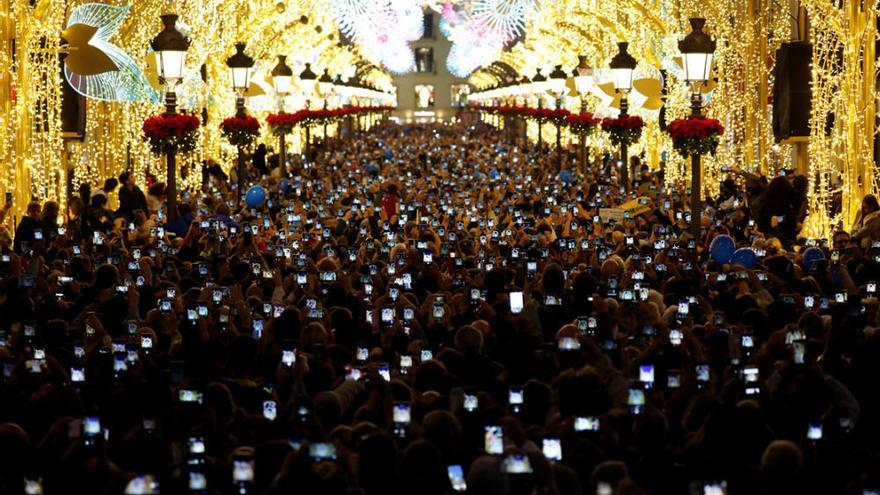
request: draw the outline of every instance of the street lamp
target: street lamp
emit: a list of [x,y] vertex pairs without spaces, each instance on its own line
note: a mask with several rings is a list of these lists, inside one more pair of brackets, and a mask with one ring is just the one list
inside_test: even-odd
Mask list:
[[[329,98],[332,94],[334,89],[333,80],[329,74],[327,69],[325,68],[322,75],[318,80],[318,89],[323,101],[323,109],[327,110],[329,106]],[[326,151],[327,143],[327,120],[325,117],[323,127],[323,139]]]
[[[612,59],[609,65],[612,72],[615,90],[621,95],[619,117],[622,118],[628,117],[628,100],[627,96],[632,88],[632,83],[633,73],[638,63],[633,56],[628,53],[628,42],[620,42],[618,45],[619,51]],[[622,180],[626,191],[629,192],[630,187],[629,182],[629,169],[628,146],[624,139],[620,146],[620,156],[622,163]]]
[[[587,112],[587,95],[591,92],[594,82],[592,71],[587,62],[587,56],[579,54],[578,59],[579,61],[577,66],[573,71],[573,76],[576,90],[580,97],[580,113],[583,114]],[[585,135],[581,135],[579,138],[580,143],[581,161],[584,173],[586,173],[588,162],[588,152]]]
[[[278,55],[278,62],[271,72],[271,76],[274,89],[279,98],[279,111],[284,112],[284,99],[290,92],[292,83],[293,71],[286,63],[286,55]],[[286,172],[286,141],[284,133],[279,133],[279,159],[282,172]]]
[[[311,64],[306,63],[305,68],[299,75],[301,91],[305,100],[306,111],[310,108],[310,101],[315,91],[317,76],[311,69]],[[306,160],[309,161],[310,147],[310,128],[308,124],[306,124],[305,129],[306,133],[305,140],[305,150]]]
[[[531,81],[527,76],[523,75],[520,79],[517,88],[518,101],[524,105],[522,106],[527,106],[527,100],[530,89]],[[523,147],[525,148],[528,143],[528,123],[526,117],[524,116],[520,119],[523,130]]]
[[[255,63],[253,59],[244,53],[245,43],[240,42],[235,44],[236,52],[226,60],[226,64],[229,68],[232,81],[232,87],[236,94],[236,118],[246,118],[245,97],[245,93],[248,87],[251,69]],[[238,182],[237,186],[240,200],[244,194],[245,173],[244,156],[244,147],[241,143],[237,146],[238,150],[238,160],[237,168]]]
[[[702,117],[702,99],[701,86],[709,80],[716,44],[703,30],[706,20],[702,18],[689,18],[692,30],[684,39],[679,42],[679,49],[682,55],[682,59],[685,72],[685,81],[692,87],[691,108],[691,117]],[[692,157],[691,206],[691,232],[695,240],[699,240],[701,236],[701,215],[702,211],[701,184],[701,156],[693,153]]]
[[[165,87],[165,95],[166,115],[175,115],[177,111],[177,100],[174,88],[182,80],[186,53],[190,45],[189,39],[176,29],[175,25],[178,18],[177,14],[165,14],[160,17],[164,26],[162,31],[156,35],[151,42],[151,47],[157,54],[157,68],[160,81]],[[176,157],[176,150],[166,151],[167,203],[166,211],[168,224],[172,222],[177,218]]]
[[[556,105],[556,111],[561,110],[566,89],[567,75],[562,69],[562,65],[556,65],[554,69],[549,75],[547,85],[549,92],[555,97]],[[555,119],[556,131],[557,170],[562,170],[561,129],[561,123],[559,119]]]
[[[546,90],[546,84],[547,78],[541,73],[541,69],[538,68],[535,75],[532,79],[531,87],[532,93],[536,95],[538,99],[538,108],[539,110],[543,108],[543,94]],[[538,119],[538,150],[542,149],[542,124],[540,119]]]

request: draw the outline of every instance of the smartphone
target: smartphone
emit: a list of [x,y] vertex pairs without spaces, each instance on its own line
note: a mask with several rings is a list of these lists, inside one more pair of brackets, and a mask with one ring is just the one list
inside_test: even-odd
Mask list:
[[254,461],[253,457],[237,457],[233,459],[233,481],[237,483],[249,483],[254,481]]
[[289,368],[293,366],[295,363],[296,358],[295,353],[295,349],[282,349],[282,362],[284,366]]
[[533,472],[529,459],[524,453],[512,453],[504,459],[503,466],[503,472],[510,474],[524,474]]
[[447,473],[449,481],[454,491],[463,493],[467,491],[467,486],[464,475],[462,465],[449,465],[447,468]]
[[468,394],[464,394],[464,401],[463,406],[464,410],[471,413],[477,410],[478,406],[478,398],[476,395]]
[[275,420],[277,416],[277,403],[273,400],[268,400],[263,402],[263,417],[271,421]]
[[309,457],[313,460],[317,462],[325,460],[335,460],[337,456],[335,444],[330,443],[312,443],[309,447]]
[[574,428],[575,432],[579,432],[590,431],[594,432],[599,431],[600,427],[600,422],[599,418],[595,417],[575,417]]
[[632,388],[632,387],[628,389],[628,405],[632,414],[637,415],[643,412],[645,404],[645,395],[644,390],[637,388]]
[[558,462],[562,462],[562,448],[560,439],[555,437],[551,437],[542,439],[542,451],[545,458],[552,463]]
[[509,293],[509,297],[510,309],[513,314],[519,314],[523,309],[523,292],[518,291]]
[[653,387],[654,379],[655,378],[654,367],[653,365],[640,365],[639,370],[639,381],[643,384],[645,388],[649,388]]
[[501,455],[503,452],[503,432],[501,426],[495,425],[484,426],[484,449],[487,454],[494,455]]
[[411,421],[411,405],[407,402],[400,402],[394,404],[393,409],[393,422],[397,424],[403,424],[408,425]]

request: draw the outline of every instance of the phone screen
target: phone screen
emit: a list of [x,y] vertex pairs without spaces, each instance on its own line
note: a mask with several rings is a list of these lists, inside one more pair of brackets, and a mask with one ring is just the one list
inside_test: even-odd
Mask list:
[[501,455],[503,452],[503,432],[501,427],[496,425],[492,425],[484,427],[485,436],[484,443],[485,453],[493,455]]
[[509,295],[510,304],[510,308],[512,313],[516,314],[520,313],[523,309],[523,292],[511,292]]
[[465,492],[467,488],[466,482],[464,476],[463,469],[461,465],[449,465],[447,468],[447,472],[450,483],[453,489],[457,492]]

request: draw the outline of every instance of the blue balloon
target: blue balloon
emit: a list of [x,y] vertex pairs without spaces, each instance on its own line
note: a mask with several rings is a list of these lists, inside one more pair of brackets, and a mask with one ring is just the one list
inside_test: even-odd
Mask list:
[[288,179],[286,178],[282,178],[279,182],[279,190],[285,193],[288,189],[290,184]]
[[757,256],[755,252],[752,248],[740,248],[734,252],[730,260],[730,264],[736,264],[741,265],[749,269],[753,269],[757,263]]
[[820,248],[816,247],[810,247],[804,251],[803,256],[802,264],[802,268],[808,270],[812,267],[814,263],[825,259],[825,254]]
[[257,207],[263,204],[266,198],[266,190],[261,186],[255,186],[248,190],[245,197],[247,205],[251,207]]
[[494,180],[498,178],[500,175],[500,174],[497,169],[494,169],[494,168],[489,171],[489,177]]
[[729,235],[718,235],[712,241],[709,250],[711,259],[719,264],[724,264],[730,261],[736,249],[734,240]]
[[574,178],[572,173],[569,169],[565,169],[560,171],[559,176],[560,180],[565,183],[568,184],[572,183]]

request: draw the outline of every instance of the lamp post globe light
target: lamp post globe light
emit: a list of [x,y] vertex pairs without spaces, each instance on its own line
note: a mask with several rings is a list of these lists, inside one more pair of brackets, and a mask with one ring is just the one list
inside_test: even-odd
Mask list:
[[587,56],[583,55],[578,56],[579,63],[573,71],[573,77],[576,90],[580,97],[580,113],[586,113],[586,97],[591,92],[594,82],[592,71],[587,62]]
[[[628,116],[628,94],[632,88],[633,73],[637,65],[636,59],[628,53],[628,42],[620,42],[618,45],[618,52],[612,59],[609,65],[612,72],[615,90],[621,95],[619,117],[623,118]],[[622,180],[625,189],[628,193],[630,189],[629,178],[629,168],[628,145],[625,141],[620,144],[620,153]]]
[[[578,55],[578,64],[575,68],[572,73],[576,90],[580,97],[580,113],[583,114],[587,112],[587,96],[592,90],[594,83],[593,73],[587,62],[587,56],[583,55]],[[581,162],[584,172],[586,172],[588,159],[588,151],[586,143],[586,135],[581,135],[579,139]]]
[[[255,63],[253,59],[244,53],[245,43],[240,42],[235,44],[236,52],[225,61],[229,68],[232,82],[232,87],[236,94],[236,117],[241,118],[246,117],[245,98],[245,93],[248,87],[251,70]],[[244,154],[244,145],[238,144],[237,185],[239,198],[243,198],[244,192],[245,175]]]
[[[562,65],[556,65],[554,69],[549,75],[547,83],[548,91],[554,96],[556,104],[556,111],[561,109],[566,90],[567,76],[566,72],[562,70]],[[561,131],[561,123],[557,118],[556,123],[556,141],[557,163],[557,171],[561,170],[562,166]]]
[[[531,87],[531,93],[538,98],[538,109],[543,108],[543,95],[546,90],[546,85],[547,77],[541,74],[541,70],[539,67],[536,71],[536,75],[532,78]],[[542,124],[539,118],[538,123],[538,149],[542,149],[543,145],[542,130]]]
[[[709,80],[716,44],[703,30],[706,20],[702,18],[689,18],[692,31],[678,43],[681,54],[685,73],[685,82],[690,85],[692,90],[691,104],[691,117],[702,117],[702,100],[701,86]],[[693,154],[692,158],[691,205],[691,222],[690,229],[694,239],[698,241],[701,236],[702,193],[701,188],[701,158],[700,154]]]
[[[286,55],[278,55],[278,62],[272,70],[271,73],[272,84],[278,98],[279,111],[284,112],[284,100],[286,96],[290,94],[292,84],[293,72],[291,68],[286,64]],[[282,167],[281,171],[286,171],[287,160],[286,159],[286,141],[284,133],[279,135],[279,165]]]
[[[311,99],[313,96],[316,89],[317,80],[317,76],[311,69],[311,64],[306,62],[305,68],[299,75],[301,92],[305,102],[306,111],[310,108]],[[309,161],[310,147],[310,126],[306,122],[305,130],[306,134],[305,139],[305,150],[306,160]]]
[[[165,95],[166,115],[175,115],[177,111],[177,100],[174,88],[183,78],[183,73],[185,65],[185,56],[191,41],[176,28],[177,14],[166,14],[161,16],[164,28],[151,41],[151,47],[157,54],[157,67],[160,81],[165,87]],[[172,222],[177,218],[176,151],[166,151],[167,205],[166,209],[167,221]]]

